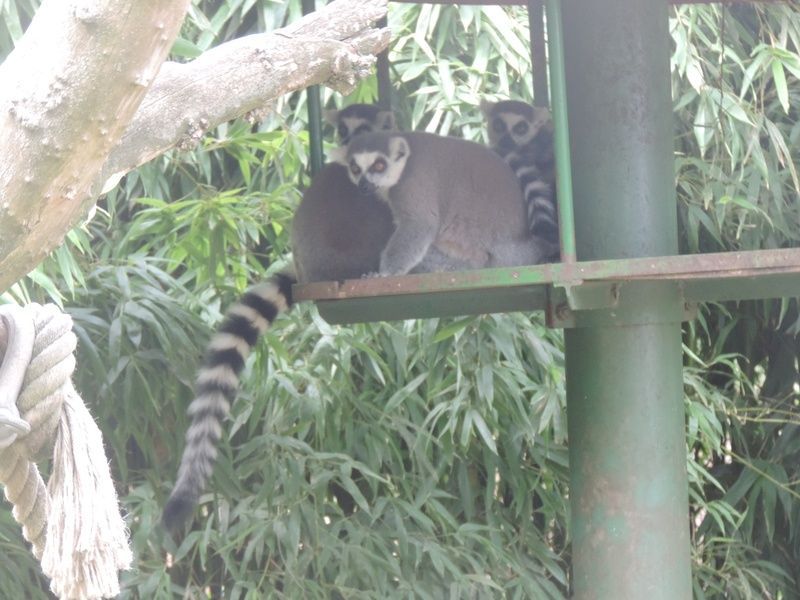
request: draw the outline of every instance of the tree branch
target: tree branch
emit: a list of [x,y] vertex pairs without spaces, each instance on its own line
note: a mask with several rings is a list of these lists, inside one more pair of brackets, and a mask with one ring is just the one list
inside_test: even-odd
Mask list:
[[188,5],[188,0],[152,0],[148,3],[125,0],[46,0],[41,6],[22,40],[0,67],[0,241],[0,291],[32,269],[57,244],[91,204],[89,190],[105,160],[135,112],[177,35]]
[[269,33],[253,35],[231,41],[211,49],[189,64],[165,63],[119,145],[113,150],[97,182],[103,192],[111,189],[124,174],[175,146],[185,150],[194,147],[208,130],[224,122],[262,108],[281,95],[317,84],[324,84],[342,93],[349,93],[360,79],[369,74],[375,61],[375,55],[388,46],[390,35],[389,29],[376,30],[371,26],[386,14],[386,0],[336,0],[292,25]]
[[173,147],[191,148],[210,127],[261,108],[284,93],[323,83],[345,93],[370,71],[376,53],[388,46],[389,31],[373,29],[372,24],[386,14],[386,0],[337,0],[286,28],[235,40],[213,48],[189,64],[166,63],[157,71],[172,43],[186,8],[187,0],[136,2],[121,0],[46,0],[19,45],[0,68],[0,292],[8,287],[38,264],[88,212],[101,190],[111,188],[123,174]]

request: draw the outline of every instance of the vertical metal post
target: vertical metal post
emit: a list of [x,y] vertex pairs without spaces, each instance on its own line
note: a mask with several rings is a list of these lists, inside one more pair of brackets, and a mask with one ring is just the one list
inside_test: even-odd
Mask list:
[[551,105],[548,92],[547,63],[545,49],[543,0],[528,0],[528,15],[531,46],[531,54],[533,77],[534,104],[538,106],[547,107]]
[[[684,432],[679,294],[673,284],[654,283],[622,286],[620,310],[586,315],[583,325],[566,331],[567,387],[570,452],[574,599],[579,600],[688,600],[692,597],[689,547],[688,494]],[[660,0],[562,0],[566,80],[568,101],[578,259],[583,260],[677,254],[676,206],[674,198],[667,3]]]
[[576,259],[576,248],[571,159],[570,154],[567,97],[565,77],[562,18],[560,0],[547,0],[548,32],[548,44],[550,60],[550,72],[552,99],[552,114],[554,126],[554,153],[555,161],[559,224],[560,258],[563,263],[574,263]]
[[[314,175],[322,168],[323,162],[322,116],[320,91],[319,86],[311,86],[307,88],[308,118],[311,174]],[[301,8],[304,15],[311,13],[315,10],[315,0],[301,0]]]
[[[377,104],[384,110],[391,110],[392,105],[391,100],[392,90],[390,72],[390,65],[388,57],[388,48],[378,54],[376,58],[376,73],[378,88],[378,100]],[[384,28],[388,26],[388,19],[384,16],[375,24],[379,28]]]

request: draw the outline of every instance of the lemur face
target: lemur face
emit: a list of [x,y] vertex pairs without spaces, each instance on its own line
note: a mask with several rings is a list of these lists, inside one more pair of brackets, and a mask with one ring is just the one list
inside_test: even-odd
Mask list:
[[326,111],[326,119],[335,126],[340,145],[345,146],[356,136],[374,131],[390,131],[395,129],[395,121],[391,111],[381,110],[376,105],[362,104],[353,104],[341,110]]
[[389,189],[398,183],[402,176],[410,152],[407,141],[401,137],[392,137],[387,140],[385,136],[376,134],[359,137],[355,146],[351,145],[347,157],[347,165],[350,178],[362,194],[368,194],[377,193],[384,198]]
[[534,107],[521,102],[513,101],[503,101],[495,103],[482,103],[482,109],[487,120],[490,145],[494,148],[506,151],[524,147],[535,141],[538,144],[550,144],[552,137],[552,122],[548,109],[541,107]]

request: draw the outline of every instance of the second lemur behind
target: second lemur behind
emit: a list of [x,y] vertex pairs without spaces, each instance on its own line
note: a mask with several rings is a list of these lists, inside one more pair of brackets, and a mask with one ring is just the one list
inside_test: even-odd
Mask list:
[[516,174],[523,192],[530,231],[553,245],[553,256],[548,258],[557,260],[559,235],[557,202],[555,190],[555,167],[553,147],[553,123],[548,109],[513,100],[494,102],[483,100],[480,107],[486,121],[490,147],[501,156]]
[[[346,167],[337,163],[328,163],[314,176],[293,217],[291,238],[296,275],[300,282],[321,281],[338,281],[358,278],[379,268],[379,257],[394,228],[390,211],[380,199],[360,193],[348,176]],[[355,136],[374,131],[394,130],[395,124],[393,113],[368,104],[354,104],[339,110],[333,109],[325,111],[325,119],[335,127],[338,141],[343,147]]]

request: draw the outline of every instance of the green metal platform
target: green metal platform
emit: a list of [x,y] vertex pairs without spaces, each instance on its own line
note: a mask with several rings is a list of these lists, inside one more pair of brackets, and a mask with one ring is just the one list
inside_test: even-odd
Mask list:
[[681,302],[740,300],[777,297],[800,296],[800,249],[783,249],[577,262],[447,273],[436,273],[334,282],[318,282],[293,286],[295,301],[316,301],[321,315],[333,324],[516,311],[546,310],[552,326],[571,326],[564,312],[611,307],[618,305],[625,292],[638,282],[671,281],[678,284]]

